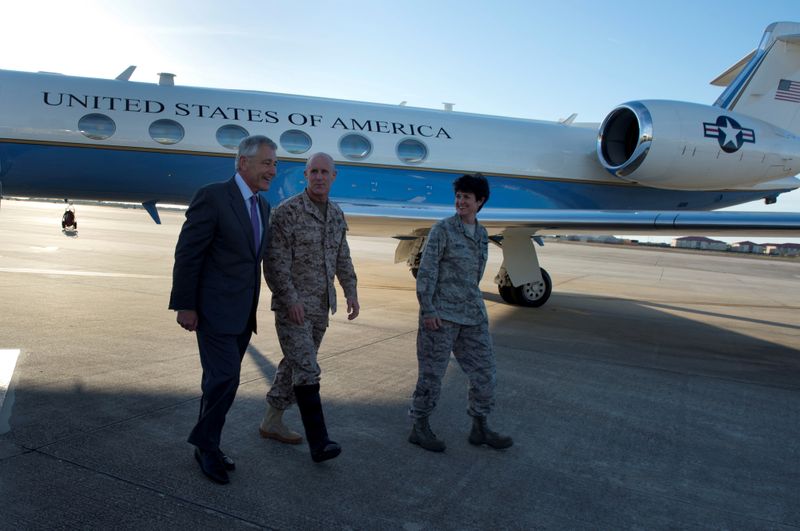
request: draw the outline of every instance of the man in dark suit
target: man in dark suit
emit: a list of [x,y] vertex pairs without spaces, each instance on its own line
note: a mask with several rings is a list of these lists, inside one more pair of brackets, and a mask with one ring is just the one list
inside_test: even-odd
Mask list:
[[202,397],[198,421],[187,440],[196,447],[195,456],[203,473],[213,481],[222,484],[229,483],[227,471],[235,468],[234,462],[220,450],[221,431],[239,385],[241,361],[256,326],[256,315],[262,276],[261,262],[267,245],[270,207],[266,200],[259,198],[258,192],[268,190],[276,172],[276,144],[264,135],[246,137],[239,145],[236,161],[236,174],[228,181],[207,185],[197,192],[186,212],[186,218],[176,246],[172,289],[169,308],[177,311],[177,321],[186,331],[196,332],[202,368]]

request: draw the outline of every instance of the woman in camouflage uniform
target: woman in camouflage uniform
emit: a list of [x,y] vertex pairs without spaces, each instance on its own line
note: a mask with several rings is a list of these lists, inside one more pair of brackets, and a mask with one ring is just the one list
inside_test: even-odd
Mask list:
[[497,449],[511,447],[513,440],[489,429],[486,418],[494,406],[496,372],[491,337],[488,328],[488,318],[479,285],[488,258],[488,232],[477,221],[476,216],[489,197],[489,182],[480,174],[460,176],[454,183],[456,215],[435,223],[429,234],[417,274],[417,294],[420,305],[420,322],[417,339],[417,352],[419,375],[410,410],[414,422],[409,441],[431,451],[440,452],[445,450],[445,443],[436,437],[430,428],[428,418],[433,411],[440,394],[442,381],[452,352],[469,379],[469,402],[468,413],[474,421],[468,441],[475,445],[485,444]]

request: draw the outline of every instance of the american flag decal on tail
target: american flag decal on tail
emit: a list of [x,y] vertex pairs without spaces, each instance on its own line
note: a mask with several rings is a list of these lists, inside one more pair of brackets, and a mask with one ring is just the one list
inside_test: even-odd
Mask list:
[[785,79],[781,79],[778,84],[774,99],[784,101],[800,103],[800,82]]

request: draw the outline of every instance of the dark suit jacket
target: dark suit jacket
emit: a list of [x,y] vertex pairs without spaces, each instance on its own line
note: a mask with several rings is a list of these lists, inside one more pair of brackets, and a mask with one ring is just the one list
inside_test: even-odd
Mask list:
[[270,206],[266,200],[259,197],[262,225],[260,250],[256,251],[250,216],[235,178],[224,182],[214,183],[201,188],[195,195],[186,213],[186,219],[177,242],[169,308],[175,310],[196,310],[199,316],[199,327],[204,331],[226,334],[240,334],[250,328],[256,332],[255,317],[261,285],[261,263],[268,240]]

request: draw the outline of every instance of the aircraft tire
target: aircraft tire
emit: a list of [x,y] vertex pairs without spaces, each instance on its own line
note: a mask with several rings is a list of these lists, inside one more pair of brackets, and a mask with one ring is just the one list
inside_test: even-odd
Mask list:
[[544,268],[540,268],[543,280],[543,284],[537,283],[532,283],[524,284],[518,287],[513,288],[515,301],[518,305],[528,307],[539,307],[545,304],[551,295],[552,287],[552,282],[550,276]]

